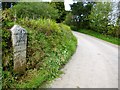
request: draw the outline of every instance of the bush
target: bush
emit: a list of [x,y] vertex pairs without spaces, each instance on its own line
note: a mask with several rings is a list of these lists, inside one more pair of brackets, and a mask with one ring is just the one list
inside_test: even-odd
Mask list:
[[[28,67],[30,66],[31,68],[35,68],[39,67],[39,66],[42,61],[46,56],[46,54],[48,58],[47,52],[48,53],[52,53],[53,51],[53,55],[55,53],[57,54],[61,52],[59,52],[60,48],[69,51],[67,50],[72,50],[71,52],[75,51],[74,50],[74,49],[69,47],[73,46],[69,44],[72,43],[72,39],[74,44],[75,39],[76,40],[72,34],[69,27],[65,25],[61,24],[58,24],[53,21],[49,19],[45,20],[47,19],[42,19],[35,21],[37,20],[30,20],[30,21],[23,19],[25,20],[21,20],[21,22],[19,22],[21,25],[27,29],[29,34],[28,39],[28,49],[27,53],[29,60],[28,59],[29,64]],[[26,28],[27,27],[29,26],[29,28]],[[33,60],[34,58],[34,62]],[[38,61],[35,61],[36,60]]]
[[77,30],[80,29],[76,26],[79,24],[76,24],[76,21],[75,23],[72,17],[74,16],[70,13],[69,12],[66,16],[65,21],[63,23],[70,26],[71,30],[79,31]]
[[13,6],[12,10],[14,11],[14,16],[16,12],[16,14],[17,18],[26,18],[27,17],[32,19],[43,18],[50,18],[56,20],[58,16],[58,10],[53,7],[47,3],[43,2],[30,2],[32,3],[26,2],[22,2],[18,3],[18,4]]
[[2,32],[2,65],[3,69],[2,78],[3,76],[2,83],[2,87],[4,87],[9,88],[10,86],[10,82],[11,84],[13,80],[12,76],[13,70],[13,58],[12,49],[11,34],[10,30],[11,28],[14,24],[14,16],[10,9],[7,9],[3,11],[2,14],[2,30],[1,28]]
[[[59,24],[55,23],[55,21],[48,19],[31,20],[27,18],[21,19],[17,19],[17,21],[16,22],[27,30],[28,34],[27,53],[27,71],[22,76],[14,74],[13,69],[13,62],[11,40],[10,34],[11,34],[9,29],[14,25],[13,20],[14,19],[13,14],[8,14],[4,13],[7,11],[3,11],[3,15],[6,15],[5,19],[4,16],[2,17],[3,22],[3,26],[4,26],[2,30],[3,43],[2,48],[3,46],[3,59],[2,57],[3,63],[3,68],[4,66],[3,73],[3,88],[35,88],[42,85],[45,82],[53,79],[58,76],[59,76],[60,72],[60,70],[62,67],[69,59],[74,52],[75,51],[77,42],[75,37],[73,35],[69,27],[63,24]],[[10,10],[8,10],[7,13],[10,13]],[[12,24],[8,24],[5,22],[11,23],[12,23]],[[4,63],[7,61],[7,64]],[[6,19],[7,16],[7,18],[10,17],[8,18],[10,19]],[[10,15],[12,16],[9,17],[9,15]]]
[[108,25],[108,30],[107,34],[115,37],[120,37],[120,33],[119,26],[118,25],[114,26],[115,25],[110,25],[109,27]]
[[[12,62],[12,55],[13,57],[12,52],[12,47],[11,36],[10,29],[14,24],[13,20],[14,22],[14,18],[13,14],[12,14],[10,9],[8,9],[2,12],[2,27],[3,25],[2,30],[2,60],[3,64],[2,62],[3,70],[11,70],[13,67],[11,60]],[[8,67],[10,68],[7,68]]]
[[74,16],[70,13],[69,12],[66,16],[65,21],[62,23],[69,25],[73,24],[72,23],[72,16]]
[[103,2],[100,2],[96,3],[96,4],[92,9],[91,14],[89,16],[91,30],[93,30],[102,34],[106,35],[110,35],[116,37],[120,36],[119,24],[115,25],[110,24],[110,21],[108,17],[110,16],[110,13],[112,9],[111,7],[111,3],[107,2],[101,3]]
[[0,89],[2,89],[2,67],[0,65]]
[[90,15],[89,16],[90,24],[91,30],[92,28],[95,32],[96,31],[100,33],[106,34],[108,30],[107,27],[109,22],[108,19],[109,13],[111,10],[110,3],[108,2],[103,2],[105,3],[99,2],[98,1],[94,7],[93,7]]

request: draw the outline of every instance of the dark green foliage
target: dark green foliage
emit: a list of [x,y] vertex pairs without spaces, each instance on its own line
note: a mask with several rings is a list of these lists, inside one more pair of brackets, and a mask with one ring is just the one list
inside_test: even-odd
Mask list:
[[11,7],[11,3],[9,2],[2,2],[2,9],[4,10],[6,8],[10,8]]
[[[3,76],[3,80],[1,81],[5,80],[5,82],[2,82],[2,87],[6,86],[4,87],[9,88],[10,83],[12,83],[13,80],[11,79],[13,79],[11,75],[10,75],[13,71],[13,60],[12,47],[11,36],[10,29],[14,24],[13,20],[14,22],[14,17],[10,10],[11,9],[8,9],[2,12],[2,26],[3,26],[1,30],[3,31],[1,31],[2,33],[2,67],[3,71],[6,71],[1,74],[3,74],[2,78]],[[9,85],[5,85],[6,83],[9,84]],[[7,72],[10,71],[12,72]],[[8,78],[5,78],[6,77]]]
[[89,3],[81,2],[76,2],[78,3],[74,3],[71,5],[71,9],[72,11],[71,12],[73,16],[72,19],[72,25],[76,26],[78,28],[89,28],[89,22],[88,15],[90,14],[92,6],[94,5],[94,2],[87,2]]
[[64,21],[65,19],[65,17],[67,13],[67,11],[65,11],[65,9],[64,2],[51,2],[50,5],[51,5],[56,9],[58,10],[58,14],[59,14],[58,18],[56,19],[57,23],[60,23]]
[[[10,10],[10,9],[3,11],[2,14],[2,27],[3,25],[2,30],[2,62],[3,70],[12,70],[13,66],[12,59],[13,54],[12,56],[12,47],[11,49],[12,45],[11,38],[11,34],[9,29],[14,25],[14,21],[13,23],[14,19],[14,17]],[[9,67],[11,68],[6,68]]]
[[112,35],[111,36],[120,38],[120,26],[116,25],[117,26],[111,25],[109,27],[108,25],[106,29],[108,29],[108,31],[104,34],[108,35]]
[[2,67],[0,65],[0,89],[2,89]]
[[18,18],[26,18],[27,17],[32,19],[45,18],[50,18],[56,20],[58,16],[58,10],[54,8],[47,3],[43,2],[29,2],[31,3],[27,2],[21,2],[19,3],[12,8],[13,12],[14,10],[14,16],[16,12],[17,19]]
[[71,29],[72,30],[78,31],[77,30],[79,29],[76,24],[78,23],[73,22],[72,16],[73,17],[72,13],[69,12],[66,16],[66,18],[64,22],[62,23],[69,25]]
[[70,26],[72,22],[72,15],[73,17],[72,13],[69,12],[66,16],[66,17],[63,23],[64,23]]
[[3,11],[2,12],[2,27],[5,28],[10,29],[14,24],[15,18],[12,10],[11,9],[7,9]]
[[11,6],[16,4],[18,2],[2,2],[2,10],[4,10],[10,8]]

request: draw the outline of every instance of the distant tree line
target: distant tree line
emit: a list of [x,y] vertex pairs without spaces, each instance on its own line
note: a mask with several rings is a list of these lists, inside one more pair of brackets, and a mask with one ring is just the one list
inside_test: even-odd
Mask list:
[[[118,17],[116,25],[110,24],[110,21],[108,17],[110,16],[110,12],[112,11],[112,7],[110,2],[90,2],[86,1],[74,3],[70,5],[71,7],[71,11],[65,11],[65,9],[64,2],[53,2],[54,0],[51,2],[38,2],[40,3],[32,2],[33,3],[25,2],[2,2],[2,9],[5,10],[5,8],[10,8],[12,5],[11,12],[16,15],[17,18],[23,18],[28,17],[30,19],[34,19],[47,18],[45,19],[49,18],[54,20],[58,23],[65,23],[70,26],[72,30],[78,30],[82,28],[85,29],[89,29],[93,30],[102,34],[115,36],[115,37],[119,36],[120,38],[120,15],[118,15]],[[118,4],[118,9],[120,13],[120,1]]]
[[[93,30],[100,33],[105,35],[109,35],[117,37],[120,37],[120,15],[118,12],[118,17],[115,25],[111,23],[111,18],[108,17],[111,15],[112,9],[112,2],[76,2],[78,3],[73,3],[71,6],[71,10],[69,14],[68,13],[64,22],[65,23],[70,26],[72,30],[88,29]],[[118,4],[119,11],[120,13],[120,1]]]
[[11,7],[11,6],[16,4],[18,2],[2,2],[2,10],[4,10]]

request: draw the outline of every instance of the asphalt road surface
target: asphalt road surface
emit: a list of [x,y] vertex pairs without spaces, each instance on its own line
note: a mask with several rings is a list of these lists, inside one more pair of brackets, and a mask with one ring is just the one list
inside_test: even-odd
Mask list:
[[64,74],[61,75],[59,79],[54,80],[50,86],[52,88],[118,88],[118,46],[99,39],[95,38],[91,36],[76,32],[73,32],[73,33],[76,37],[78,41],[78,45],[75,53],[72,57],[71,59],[62,70],[63,70]]

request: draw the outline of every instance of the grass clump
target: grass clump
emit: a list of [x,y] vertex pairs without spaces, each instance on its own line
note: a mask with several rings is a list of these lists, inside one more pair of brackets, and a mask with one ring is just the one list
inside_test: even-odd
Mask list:
[[[11,70],[13,69],[4,69],[3,74],[4,72],[3,85],[4,83],[3,88],[36,88],[40,87],[44,83],[48,81],[50,81],[57,77],[62,73],[60,70],[68,61],[69,59],[75,51],[77,43],[77,41],[75,37],[73,35],[69,27],[63,24],[57,24],[55,21],[48,19],[31,20],[25,19],[20,19],[17,23],[26,29],[28,33],[27,52],[27,65],[26,72],[21,76],[14,74],[15,73]],[[9,67],[3,67],[6,68],[10,68],[10,65],[13,65],[9,63]]]
[[2,89],[2,68],[1,64],[2,62],[2,58],[1,60],[2,55],[0,55],[0,90]]
[[90,30],[81,29],[77,31],[79,31],[79,32],[90,35],[95,37],[106,41],[117,45],[120,45],[120,42],[119,44],[120,40],[118,37],[113,37],[109,35],[100,34],[100,33]]

